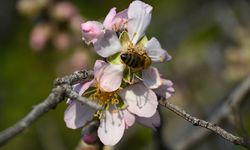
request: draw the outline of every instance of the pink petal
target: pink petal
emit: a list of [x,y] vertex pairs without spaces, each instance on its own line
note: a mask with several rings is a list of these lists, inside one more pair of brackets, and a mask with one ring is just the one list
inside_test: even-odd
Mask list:
[[124,115],[125,125],[126,123],[126,128],[127,128],[133,125],[135,121],[135,116],[130,113],[129,111],[125,110],[123,111],[122,111]]
[[103,74],[103,70],[109,65],[104,61],[102,60],[96,60],[94,67],[94,75],[97,81],[99,81],[102,74]]
[[142,71],[142,78],[144,83],[148,88],[153,89],[158,88],[162,83],[160,76],[160,75],[157,68],[153,67],[149,67],[148,69]]
[[73,85],[73,90],[78,93],[79,93],[80,90],[83,85],[83,83],[80,83]]
[[[78,93],[79,93],[83,85],[83,83],[79,83],[74,85],[73,86],[73,90]],[[73,100],[72,101],[69,97],[66,102],[66,104],[70,104]]]
[[116,14],[115,18],[119,18],[128,19],[128,9],[124,9],[124,10]]
[[128,9],[128,31],[130,38],[131,39],[132,39],[133,44],[136,44],[141,37],[145,34],[145,31],[149,24],[151,20],[151,16],[152,8],[150,5],[143,3],[145,2],[137,1],[133,1],[130,5]]
[[99,82],[100,83],[100,87],[105,91],[107,92],[111,92],[117,90],[120,86],[122,81],[123,75],[124,66],[122,65],[115,65],[109,64],[104,70]]
[[72,101],[68,107],[65,111],[64,116],[64,120],[68,128],[76,129],[85,125],[87,122],[92,120],[93,116],[96,111],[96,110],[92,108],[87,105],[83,105],[80,103],[76,101]]
[[103,57],[107,57],[112,55],[120,51],[121,51],[122,47],[121,47],[119,39],[114,31],[106,30],[106,31],[103,37],[96,42],[94,43],[94,47],[96,51],[99,55]]
[[81,95],[91,86],[94,81],[95,80],[90,80],[92,81],[88,81],[84,83],[83,84],[79,91],[79,95]]
[[153,37],[153,38],[150,39],[146,45],[146,49],[147,53],[151,59],[152,61],[159,62],[163,62],[168,61],[172,58],[171,57],[167,52],[167,51],[162,49],[160,44],[158,40],[157,39]]
[[103,25],[105,28],[105,29],[112,30],[112,21],[116,14],[116,8],[115,7],[111,9],[108,14],[104,20]]
[[109,111],[105,111],[103,115],[104,115],[102,119],[100,121],[100,125],[97,132],[99,137],[101,141],[104,145],[108,145],[112,146],[118,143],[122,137],[124,133],[125,127],[125,123],[123,117],[119,111],[113,110],[114,111],[110,110]]
[[140,83],[139,83],[127,87],[122,90],[121,90],[119,94],[124,101],[125,101],[128,106],[128,108],[127,109],[132,113],[137,115],[141,117],[150,117],[154,115],[156,111],[158,104],[157,97],[154,92],[146,87],[145,86],[144,84]]
[[104,32],[103,27],[101,23],[96,21],[89,21],[81,24],[81,28],[83,36],[83,40],[85,40],[87,44],[96,42],[96,41],[104,36]]
[[120,31],[124,30],[125,26],[126,27],[128,19],[128,9],[126,9],[116,14],[112,21],[112,29],[116,31]]
[[172,88],[173,84],[172,81],[164,79],[162,79],[162,83],[163,83],[159,88],[155,89],[154,88],[154,92],[158,95],[163,97],[167,99],[171,97],[174,93],[175,91],[173,87]]
[[149,118],[141,117],[136,117],[136,121],[141,124],[145,126],[153,129],[156,130],[156,128],[160,126],[161,122],[159,112],[157,111],[153,116]]

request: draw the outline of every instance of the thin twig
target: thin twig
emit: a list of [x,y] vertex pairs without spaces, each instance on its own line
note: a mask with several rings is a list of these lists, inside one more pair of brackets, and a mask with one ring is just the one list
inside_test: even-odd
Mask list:
[[[93,72],[84,70],[83,71],[75,72],[75,73],[65,77],[56,79],[54,83],[55,87],[52,90],[48,97],[42,102],[34,107],[32,111],[29,113],[22,119],[18,122],[12,126],[5,130],[0,133],[0,146],[1,146],[8,141],[14,137],[18,134],[20,134],[24,129],[28,128],[31,124],[45,113],[51,109],[56,107],[58,103],[59,103],[64,100],[65,96],[79,101],[85,104],[87,104],[91,106],[91,107],[98,108],[98,106],[94,105],[91,104],[81,97],[75,92],[71,89],[71,85],[81,82],[87,81],[93,77]],[[231,142],[235,144],[238,144],[243,146],[246,147],[246,143],[245,142],[242,138],[235,136],[216,125],[194,117],[187,113],[183,110],[167,101],[160,100],[160,104],[171,110],[188,121],[195,125],[197,125],[208,129],[216,133]],[[237,93],[236,96],[234,97],[237,97]]]
[[57,78],[54,82],[55,87],[56,86],[65,84],[68,85],[72,85],[83,82],[84,81],[85,81],[89,80],[93,78],[93,71],[89,70],[79,70],[81,71],[77,71],[69,75],[65,76],[61,78]]
[[[0,146],[4,145],[7,142],[30,126],[33,123],[40,117],[51,109],[55,108],[60,102],[64,100],[66,94],[73,97],[69,97],[71,98],[75,98],[77,100],[78,97],[74,97],[75,93],[74,92],[70,92],[70,85],[72,85],[81,82],[85,80],[89,80],[92,76],[92,71],[90,71],[82,70],[65,77],[56,79],[54,83],[55,87],[54,87],[49,95],[44,101],[37,105],[33,107],[33,109],[23,118],[18,122],[12,126],[1,132],[0,133]],[[79,99],[79,101],[84,103],[86,101],[83,99]]]
[[186,120],[196,126],[199,126],[210,130],[219,135],[230,142],[236,144],[236,145],[240,145],[244,147],[248,148],[246,143],[243,138],[239,137],[236,136],[226,131],[220,127],[215,124],[202,120],[192,116],[186,112],[182,109],[177,106],[170,103],[169,101],[165,100],[165,101],[161,99],[160,102],[161,105],[167,108],[178,115]]
[[53,88],[49,96],[41,103],[33,107],[33,109],[22,119],[18,122],[12,126],[8,128],[0,133],[0,146],[1,146],[18,134],[19,134],[25,129],[31,125],[37,119],[44,114],[49,110],[56,107],[57,104],[61,102],[64,98],[64,90],[63,88],[58,86],[59,87]]
[[72,90],[72,89],[69,85],[65,85],[64,87],[65,89],[65,93],[66,97],[71,98],[69,99],[77,100],[77,101],[82,103],[85,104],[86,104],[93,108],[97,110],[101,109],[101,106],[96,103],[92,101],[90,101],[87,99],[79,95],[79,94]]
[[[232,112],[233,109],[243,103],[244,99],[245,100],[247,99],[245,98],[248,93],[250,93],[250,76],[243,80],[241,84],[236,87],[231,93],[222,105],[218,110],[209,120],[211,122],[216,123],[214,124],[219,124],[225,119],[229,117]],[[185,140],[180,142],[177,147],[177,149],[189,149],[194,145],[195,145],[205,138],[206,137],[213,133],[208,131],[210,130],[206,130],[198,129],[194,131],[193,131]]]

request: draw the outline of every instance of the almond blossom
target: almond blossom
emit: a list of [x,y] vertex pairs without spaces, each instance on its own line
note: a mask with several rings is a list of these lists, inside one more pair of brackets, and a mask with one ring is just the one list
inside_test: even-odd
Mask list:
[[139,82],[135,84],[124,87],[120,87],[115,90],[111,92],[106,91],[100,86],[104,76],[106,79],[106,70],[110,65],[103,61],[97,60],[94,67],[94,79],[74,86],[74,90],[82,96],[99,105],[103,108],[100,110],[96,110],[89,106],[73,100],[69,100],[68,103],[69,105],[65,112],[64,117],[65,122],[68,128],[76,129],[82,127],[94,119],[100,119],[100,124],[97,130],[98,136],[102,143],[106,145],[114,145],[119,142],[123,135],[125,130],[134,124],[135,120],[149,127],[154,128],[160,125],[160,119],[159,114],[157,111],[158,102],[155,92],[148,88],[143,84]]
[[[86,30],[86,27],[90,22],[83,23],[82,26],[83,34],[83,38],[87,42],[92,42],[95,49],[98,54],[103,57],[108,58],[110,64],[114,64],[111,66],[118,68],[124,68],[115,70],[117,71],[121,71],[121,73],[115,73],[121,76],[124,76],[124,69],[129,69],[128,79],[122,78],[129,83],[131,83],[130,80],[134,81],[134,76],[139,77],[144,83],[148,88],[154,89],[158,87],[162,84],[160,79],[160,75],[157,69],[151,66],[147,68],[138,71],[134,71],[121,60],[121,54],[125,52],[138,53],[142,53],[149,57],[151,61],[156,62],[165,62],[171,59],[171,57],[161,46],[158,40],[153,37],[149,41],[145,35],[145,32],[151,20],[152,11],[152,7],[144,2],[138,1],[133,1],[128,8],[116,14],[116,8],[112,8],[106,17],[103,24],[96,22],[91,21],[92,30]],[[109,89],[109,86],[113,86],[113,79],[108,77],[106,79],[107,85],[102,85]],[[94,33],[94,36],[91,34]],[[136,75],[139,73],[140,75]]]

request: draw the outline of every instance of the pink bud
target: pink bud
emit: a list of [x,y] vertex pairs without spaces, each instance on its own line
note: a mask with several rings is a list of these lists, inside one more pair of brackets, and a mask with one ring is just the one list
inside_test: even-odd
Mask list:
[[82,138],[85,143],[90,144],[90,145],[95,143],[96,139],[97,138],[90,134],[84,134]]
[[86,68],[88,66],[89,58],[88,54],[84,51],[82,50],[78,50],[75,52],[74,53],[70,60],[70,64],[73,71],[76,70],[80,70]]
[[54,37],[53,42],[53,43],[56,49],[62,52],[67,50],[70,46],[71,45],[71,41],[69,35],[66,33],[59,33]]
[[77,11],[73,4],[72,4],[69,2],[59,2],[61,3],[57,3],[52,10],[52,15],[55,19],[60,20],[67,20],[74,16],[75,15]]
[[32,49],[37,51],[42,50],[45,46],[51,35],[51,26],[48,24],[40,24],[36,26],[35,26],[32,31],[30,37],[30,45]]
[[43,8],[44,9],[47,5],[48,7],[49,1],[50,0],[21,0],[17,1],[17,8],[20,13],[27,16],[32,17],[33,17],[39,14]]
[[88,43],[93,43],[97,41],[98,39],[103,37],[104,33],[103,27],[102,24],[96,21],[89,21],[81,24],[81,28],[83,36],[83,40],[84,40]]
[[84,19],[80,16],[78,15],[75,16],[70,19],[70,25],[69,23],[70,28],[73,32],[77,33],[77,34],[81,32],[80,24],[82,23]]

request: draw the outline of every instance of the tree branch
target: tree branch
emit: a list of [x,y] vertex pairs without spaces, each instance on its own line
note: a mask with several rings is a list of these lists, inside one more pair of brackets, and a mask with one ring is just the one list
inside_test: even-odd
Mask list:
[[[239,84],[227,98],[223,104],[222,105],[214,115],[212,115],[211,119],[208,120],[216,124],[219,124],[225,119],[229,117],[233,109],[243,103],[244,99],[245,100],[247,99],[245,98],[250,92],[250,76],[243,80],[241,84]],[[190,134],[186,139],[178,144],[177,149],[189,149],[193,146],[191,145],[195,145],[198,143],[203,139],[213,133],[214,132],[209,132],[209,130],[204,130],[198,129]],[[248,144],[248,147],[250,147],[250,144]]]
[[[55,87],[54,87],[49,95],[44,101],[37,105],[33,107],[33,109],[22,119],[18,122],[12,126],[1,132],[0,133],[0,146],[4,145],[7,142],[27,128],[33,123],[40,117],[51,109],[55,108],[60,102],[64,100],[66,94],[69,98],[73,98],[77,100],[78,100],[79,96],[74,96],[78,93],[71,92],[71,87],[69,86],[80,82],[81,82],[85,80],[89,80],[93,75],[92,71],[90,71],[82,70],[65,77],[56,79],[54,83]],[[87,101],[81,98],[80,97],[79,101],[84,103]],[[87,102],[88,106],[89,105],[93,107],[95,106]]]
[[[25,117],[15,124],[4,131],[0,132],[0,146],[7,142],[14,137],[19,134],[25,129],[27,128],[35,121],[45,113],[54,108],[66,97],[76,100],[80,102],[88,105],[97,109],[101,108],[100,107],[88,101],[84,98],[80,96],[75,92],[72,89],[71,85],[81,82],[87,81],[93,78],[93,72],[91,71],[82,70],[65,77],[56,79],[54,83],[54,87],[48,97],[44,101],[37,105],[33,107],[32,111],[25,116]],[[165,107],[169,109],[186,120],[190,122],[194,125],[200,126],[208,129],[216,133],[232,143],[240,145],[247,147],[247,145],[243,138],[238,137],[228,132],[216,125],[192,116],[183,110],[167,101],[159,100],[160,104]]]
[[34,121],[49,110],[49,109],[57,107],[55,106],[62,101],[64,97],[64,89],[60,87],[55,87],[57,88],[53,88],[49,96],[41,103],[33,107],[32,111],[25,116],[25,117],[15,124],[9,128],[5,130],[0,133],[0,146],[1,146],[12,138],[16,135],[20,133],[25,129],[31,125]]
[[244,147],[249,148],[247,145],[246,141],[243,138],[239,137],[238,137],[226,131],[220,127],[215,124],[202,120],[192,116],[186,112],[182,109],[177,106],[172,104],[167,100],[162,100],[162,99],[159,101],[161,105],[167,108],[173,112],[186,120],[196,126],[199,126],[210,130],[219,135],[230,142],[236,144],[236,145],[240,145]]

